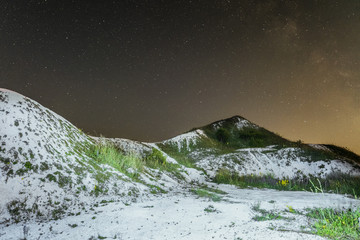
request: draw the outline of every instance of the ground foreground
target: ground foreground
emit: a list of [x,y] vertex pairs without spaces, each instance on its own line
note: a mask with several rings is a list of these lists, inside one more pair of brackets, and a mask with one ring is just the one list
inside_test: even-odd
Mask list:
[[[306,192],[291,192],[271,190],[247,189],[240,189],[227,185],[212,185],[220,193],[209,196],[201,196],[193,191],[180,191],[176,193],[162,195],[149,200],[128,205],[120,202],[106,203],[93,208],[85,213],[47,222],[38,222],[32,221],[0,227],[0,239],[148,239],[326,239],[319,236],[313,235],[311,227],[313,220],[304,214],[307,208],[323,207],[340,208],[353,208],[360,205],[360,201],[335,194],[326,194]],[[273,219],[267,216],[271,211],[274,215]]]

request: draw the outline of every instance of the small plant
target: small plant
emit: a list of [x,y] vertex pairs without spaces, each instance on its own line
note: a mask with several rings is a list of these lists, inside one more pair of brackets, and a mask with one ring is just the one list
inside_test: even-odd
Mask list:
[[203,210],[206,212],[211,213],[215,212],[219,212],[218,209],[217,211],[213,205],[210,205]]
[[204,184],[199,186],[202,187],[200,188],[208,191],[211,192],[218,194],[220,194],[224,195],[228,194],[228,193],[221,190],[217,188],[213,188],[208,186]]
[[278,184],[281,186],[285,187],[289,184],[289,180],[279,180]]
[[295,211],[292,206],[286,205],[286,207],[287,207],[289,212],[292,213],[296,212]]
[[275,211],[269,211],[260,208],[260,203],[256,203],[258,204],[253,205],[251,209],[255,212],[257,212],[261,214],[262,215],[255,215],[252,219],[256,221],[266,221],[271,220],[282,219],[285,218],[280,215],[280,214],[273,212]]
[[216,194],[214,193],[209,192],[203,189],[192,189],[191,191],[200,197],[206,198],[210,199],[215,202],[221,201],[222,198]]

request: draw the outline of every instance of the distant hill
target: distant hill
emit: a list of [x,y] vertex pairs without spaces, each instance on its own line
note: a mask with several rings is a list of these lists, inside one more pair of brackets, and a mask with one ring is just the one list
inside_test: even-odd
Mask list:
[[214,122],[203,127],[195,128],[188,132],[171,139],[157,144],[162,150],[180,162],[202,169],[210,176],[214,177],[219,169],[227,169],[232,172],[242,175],[253,174],[258,175],[270,174],[277,178],[301,178],[311,176],[325,177],[330,174],[337,173],[344,173],[348,174],[359,175],[359,171],[360,157],[354,153],[339,147],[327,145],[305,144],[299,141],[295,142],[286,139],[270,131],[259,126],[240,116],[233,116],[233,117]]

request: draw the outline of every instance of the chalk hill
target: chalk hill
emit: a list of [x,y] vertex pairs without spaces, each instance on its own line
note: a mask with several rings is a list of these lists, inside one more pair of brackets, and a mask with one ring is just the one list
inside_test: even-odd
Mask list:
[[[330,174],[341,173],[352,175],[360,175],[359,156],[344,149],[330,145],[309,145],[298,142],[291,142],[239,116],[215,122],[161,142],[153,143],[140,142],[119,138],[101,138],[88,136],[68,121],[35,101],[15,92],[0,88],[0,194],[0,222],[28,220],[32,218],[45,219],[52,219],[67,215],[76,214],[93,206],[111,201],[121,201],[127,203],[151,198],[155,194],[176,192],[191,187],[195,184],[203,184],[212,180],[220,170],[226,170],[239,175],[265,175],[270,174],[275,178],[302,178],[311,176],[326,177]],[[130,167],[125,171],[118,171],[116,166],[99,161],[91,155],[89,149],[94,149],[102,142],[110,143],[124,154],[132,155],[142,159],[144,166],[141,171]],[[97,157],[100,152],[94,152]]]

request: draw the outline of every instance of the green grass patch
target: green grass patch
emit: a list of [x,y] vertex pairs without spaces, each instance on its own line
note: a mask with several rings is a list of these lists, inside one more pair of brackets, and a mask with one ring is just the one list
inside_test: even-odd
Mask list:
[[241,188],[246,188],[250,187],[263,188],[291,191],[301,191],[326,192],[342,194],[348,194],[354,197],[360,196],[360,177],[351,176],[347,174],[334,173],[327,176],[327,178],[317,178],[313,177],[309,178],[280,179],[276,179],[271,175],[263,175],[259,176],[255,175],[249,175],[239,176],[238,174],[234,173],[227,169],[219,169],[213,180],[215,183],[219,183],[235,185]]
[[141,157],[134,154],[125,154],[120,151],[116,146],[109,142],[101,141],[100,143],[94,144],[89,146],[86,150],[86,155],[93,159],[96,163],[101,164],[106,164],[114,168],[132,178],[136,178],[141,171],[142,173],[144,166],[144,162]]
[[230,148],[237,149],[241,148],[264,147],[271,145],[278,145],[282,147],[288,147],[293,146],[292,142],[278,135],[263,128],[259,127],[244,127],[239,129],[235,126],[238,121],[238,117],[234,117],[222,121],[222,125],[218,128],[214,128],[212,123],[201,128],[205,132],[207,136],[225,145]]
[[316,220],[313,226],[315,234],[333,239],[360,239],[360,209],[352,210],[338,210],[327,208],[317,208],[309,210],[307,216],[312,218]]
[[182,148],[179,150],[177,145],[171,144],[158,144],[159,148],[166,153],[171,157],[175,159],[178,163],[186,167],[191,168],[197,168],[195,164],[196,160],[189,157],[190,151],[186,150],[186,148]]
[[198,188],[200,189],[191,189],[191,193],[192,192],[200,197],[205,198],[211,199],[212,201],[216,202],[221,201],[222,197],[214,193],[208,191],[204,189]]
[[180,166],[177,164],[169,163],[166,161],[166,157],[162,154],[162,152],[155,148],[153,148],[151,153],[146,156],[145,159],[145,165],[149,167],[154,169],[158,169],[164,171],[173,172],[177,172]]
[[273,211],[270,211],[260,208],[260,203],[259,203],[252,205],[251,209],[253,212],[260,213],[260,216],[259,214],[255,215],[252,219],[256,221],[266,221],[270,220],[285,219],[280,214]]
[[206,185],[200,185],[199,187],[204,190],[218,194],[220,194],[224,195],[229,194],[221,190],[216,188],[212,188]]
[[149,184],[148,186],[150,187],[150,193],[154,194],[163,193],[167,193],[167,191],[166,191],[160,187],[158,186]]

